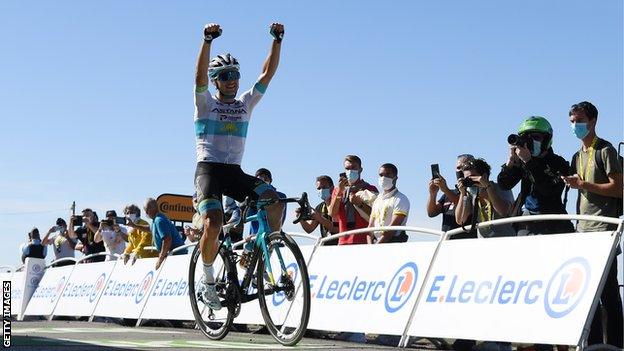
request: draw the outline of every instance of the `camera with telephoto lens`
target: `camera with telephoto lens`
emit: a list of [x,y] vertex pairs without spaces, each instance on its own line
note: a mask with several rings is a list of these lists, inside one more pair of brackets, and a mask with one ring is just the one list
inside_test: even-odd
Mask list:
[[522,146],[526,146],[529,142],[529,138],[520,135],[514,134],[510,134],[507,139],[508,143],[508,144],[520,147]]
[[476,182],[470,178],[469,177],[465,177],[458,179],[458,183],[460,183],[461,182],[466,188],[477,185],[476,184]]

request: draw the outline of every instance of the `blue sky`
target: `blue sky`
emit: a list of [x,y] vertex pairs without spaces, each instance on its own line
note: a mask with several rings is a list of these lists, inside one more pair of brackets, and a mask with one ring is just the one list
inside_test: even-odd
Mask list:
[[506,136],[516,130],[524,116],[545,115],[555,127],[554,150],[568,159],[580,145],[570,131],[566,113],[571,104],[584,100],[592,101],[600,111],[598,135],[614,143],[623,139],[623,2],[607,1],[438,2],[404,1],[389,2],[335,1],[295,2],[108,1],[4,1],[0,3],[0,116],[3,132],[0,141],[0,232],[3,237],[0,264],[18,264],[17,248],[33,225],[45,232],[59,215],[67,218],[69,205],[75,200],[78,208],[91,207],[101,213],[163,193],[192,194],[195,163],[193,124],[193,87],[195,62],[204,23],[221,23],[224,35],[213,44],[213,53],[231,52],[241,61],[241,90],[253,86],[271,44],[267,26],[275,20],[284,23],[286,30],[280,66],[266,94],[254,112],[242,168],[249,173],[262,166],[272,170],[276,187],[291,196],[314,191],[314,178],[322,173],[337,177],[345,154],[356,153],[364,159],[364,178],[375,184],[378,165],[390,161],[399,167],[399,187],[412,201],[409,225],[439,228],[440,218],[428,219],[424,211],[431,163],[439,163],[443,175],[452,180],[455,155],[468,152],[487,159],[496,175],[507,154]]

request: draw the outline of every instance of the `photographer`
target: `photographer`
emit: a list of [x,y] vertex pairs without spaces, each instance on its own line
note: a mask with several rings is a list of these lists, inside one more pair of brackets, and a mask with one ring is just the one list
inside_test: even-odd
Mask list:
[[[85,255],[89,255],[106,251],[103,242],[96,242],[93,240],[99,224],[97,213],[88,208],[87,208],[82,211],[82,216],[78,216],[72,215],[69,222],[68,231],[70,238],[76,239],[80,242],[76,244],[75,249],[76,251],[80,251]],[[98,256],[83,261],[84,263],[93,262],[101,262],[105,260],[105,256]],[[74,228],[74,226],[79,226],[78,228]]]
[[[56,225],[50,228],[42,240],[42,245],[53,245],[54,248],[55,260],[68,257],[75,258],[75,253],[76,239],[72,239],[68,234],[66,221],[59,217],[56,221]],[[70,261],[65,261],[54,265],[57,267],[68,265],[73,265],[74,263]],[[51,238],[50,237],[53,232],[57,232],[57,234]]]
[[[550,124],[544,117],[532,116],[524,121],[519,128],[518,135],[511,134],[508,138],[510,151],[508,161],[502,167],[497,179],[502,189],[511,190],[517,183],[521,181],[521,190],[510,215],[563,214],[567,213],[561,198],[565,185],[560,176],[569,176],[569,164],[565,159],[553,152],[552,145],[553,130]],[[575,231],[571,221],[537,221],[533,222],[518,223],[517,227],[519,236],[537,234],[569,233]]]
[[[483,222],[508,217],[513,205],[513,193],[509,190],[502,190],[497,183],[489,180],[491,167],[482,159],[476,159],[466,163],[462,167],[464,177],[458,180],[458,187],[460,194],[457,206],[455,210],[455,217],[458,224],[466,225],[468,218],[471,214],[476,215],[475,222]],[[479,233],[484,237],[491,237],[514,236],[515,232],[510,224],[503,224],[483,227],[479,227]]]
[[125,241],[127,241],[128,237],[126,229],[120,226],[119,222],[125,222],[125,220],[121,221],[117,221],[117,216],[116,211],[112,210],[106,211],[106,219],[101,221],[98,229],[95,234],[94,239],[96,243],[103,241],[107,252],[110,255],[106,257],[106,260],[116,260],[118,255],[122,255],[125,248]]
[[[322,201],[317,205],[312,213],[312,219],[308,220],[301,220],[299,225],[308,233],[312,233],[318,226],[322,239],[338,232],[338,223],[333,221],[328,209],[331,199],[331,195],[334,190],[334,184],[332,178],[327,175],[321,175],[316,178],[316,188],[319,196]],[[325,245],[337,245],[339,240],[335,239],[325,243]],[[297,216],[300,211],[300,207],[295,210]]]
[[[455,219],[455,211],[459,198],[459,191],[456,189],[451,189],[448,187],[446,179],[438,172],[438,174],[432,174],[432,179],[429,183],[429,195],[427,203],[427,213],[429,217],[435,217],[442,214],[442,222],[441,231],[448,231],[459,227]],[[457,179],[463,178],[462,166],[469,161],[474,160],[474,156],[467,154],[462,154],[457,157],[456,166],[456,173]],[[443,193],[441,197],[435,201],[439,190]]]

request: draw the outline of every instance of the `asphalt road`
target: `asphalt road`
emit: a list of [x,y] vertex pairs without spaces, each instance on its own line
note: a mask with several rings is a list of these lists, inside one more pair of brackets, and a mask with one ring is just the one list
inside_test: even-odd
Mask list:
[[[219,341],[213,341],[208,339],[198,330],[187,328],[157,327],[126,327],[113,323],[98,322],[56,321],[42,321],[12,322],[11,350],[44,350],[48,351],[65,350],[159,350],[236,349],[262,350],[285,349],[293,349],[293,347],[284,347],[279,344],[269,335],[265,334],[230,332],[227,337]],[[394,349],[390,347],[374,344],[375,340],[369,336],[366,344],[344,342],[326,338],[303,338],[294,349],[337,350],[378,349]]]

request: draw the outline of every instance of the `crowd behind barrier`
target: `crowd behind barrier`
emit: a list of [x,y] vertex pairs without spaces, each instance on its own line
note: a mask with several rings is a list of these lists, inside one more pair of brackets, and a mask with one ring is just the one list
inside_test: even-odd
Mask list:
[[[400,245],[332,247],[323,245],[324,239],[318,239],[315,246],[302,246],[309,267],[313,297],[313,305],[309,328],[323,330],[377,333],[401,336],[406,344],[408,335],[451,338],[479,336],[486,340],[575,345],[585,340],[592,311],[597,308],[596,292],[600,282],[605,280],[606,264],[615,254],[622,233],[622,221],[600,218],[620,226],[615,233],[570,234],[524,238],[513,237],[490,240],[448,240],[455,230],[447,232],[415,227],[376,227],[339,235],[350,235],[369,230],[400,230],[438,236],[438,241],[405,243]],[[138,259],[133,269],[142,274],[130,274],[131,266],[119,260],[60,267],[48,267],[36,290],[23,292],[28,304],[25,315],[102,316],[139,319],[171,319],[192,320],[186,283],[189,255],[171,255],[159,270],[154,270],[153,265],[157,258]],[[480,292],[466,288],[470,281],[492,286],[499,272],[506,272],[498,298],[507,294],[511,300],[517,292],[522,307],[511,303],[480,304],[473,301],[455,304],[450,298],[474,300],[481,298]],[[551,303],[558,297],[553,295],[562,287],[568,288],[567,282],[558,279],[579,270],[581,275],[564,307]],[[235,321],[242,323],[263,324],[257,304],[248,303]],[[518,324],[512,328],[496,328],[492,325],[466,333],[464,323],[476,325],[501,319]],[[547,220],[575,219],[596,220],[590,216],[554,216],[542,215],[536,219]],[[517,263],[519,259],[531,253],[533,270]],[[498,220],[502,222],[527,221],[535,219],[520,217]],[[43,264],[41,259],[29,259],[26,264],[31,268],[36,263]],[[494,257],[498,265],[491,265],[487,260],[494,252],[500,257]],[[532,321],[532,328],[521,328],[527,321]],[[463,286],[455,285],[454,279],[463,279]],[[522,291],[521,285],[524,280],[530,287]],[[566,252],[556,249],[566,244]],[[539,303],[530,303],[539,296]],[[516,289],[504,289],[514,284]],[[444,300],[438,300],[449,291]],[[345,267],[344,259],[351,263]]]

